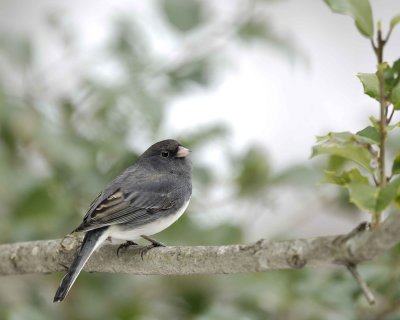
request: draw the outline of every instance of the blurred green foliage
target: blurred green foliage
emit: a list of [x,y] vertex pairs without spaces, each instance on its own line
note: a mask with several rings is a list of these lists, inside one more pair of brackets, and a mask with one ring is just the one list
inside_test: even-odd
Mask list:
[[162,0],[162,10],[167,18],[169,23],[178,30],[183,32],[187,32],[192,30],[202,23],[203,8],[198,0]]
[[[42,52],[33,39],[11,32],[0,34],[1,67],[7,65],[0,75],[0,243],[61,237],[77,226],[91,201],[111,178],[134,161],[148,145],[171,134],[170,128],[165,128],[166,104],[195,86],[201,88],[210,85],[219,68],[213,63],[216,52],[206,52],[166,66],[164,59],[151,51],[144,33],[132,17],[114,20],[112,34],[101,55],[113,63],[118,71],[118,80],[110,81],[93,74],[91,65],[76,75],[76,85],[71,92],[43,85],[43,71],[37,69],[36,61]],[[372,311],[365,303],[356,284],[344,270],[301,270],[279,271],[261,274],[171,277],[112,274],[81,274],[66,301],[56,305],[52,303],[52,297],[61,278],[61,274],[5,277],[0,280],[0,319],[200,319],[396,319],[400,290],[398,285],[400,253],[397,247],[395,252],[360,269],[378,295],[378,307]],[[251,203],[262,200],[271,189],[280,185],[289,185],[296,189],[310,188],[318,179],[316,170],[301,164],[276,173],[265,151],[259,146],[250,146],[242,152],[233,152],[228,145],[229,129],[223,124],[211,124],[206,127],[181,133],[178,138],[193,151],[195,192],[188,214],[156,238],[169,244],[212,245],[245,242],[242,226],[233,223],[221,222],[212,226],[202,226],[192,216],[209,205],[209,190],[218,184],[215,169],[208,164],[196,163],[206,148],[217,141],[224,148],[233,194],[228,200],[233,203],[247,201]],[[183,38],[189,33],[209,23],[206,4],[200,1],[162,0],[157,8],[166,21],[165,28]],[[232,34],[231,41],[249,40],[293,50],[287,41],[270,32],[254,11],[255,4],[268,6],[268,1],[244,1],[247,19],[241,19],[227,31]],[[73,32],[61,24],[62,15],[50,15],[46,21],[62,41],[66,54],[74,45]],[[343,161],[332,157],[331,168],[343,165]],[[60,67],[62,60],[54,68]]]
[[238,171],[239,173],[237,178],[237,182],[239,190],[239,195],[251,196],[255,197],[266,190],[263,190],[268,184],[270,176],[270,169],[268,164],[266,155],[263,152],[262,147],[253,146],[247,151],[245,153],[243,157],[240,161],[241,166]]

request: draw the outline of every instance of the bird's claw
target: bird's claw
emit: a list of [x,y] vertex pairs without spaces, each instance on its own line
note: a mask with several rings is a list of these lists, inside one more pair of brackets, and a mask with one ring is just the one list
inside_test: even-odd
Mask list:
[[124,250],[130,246],[138,245],[138,244],[132,241],[126,241],[126,242],[120,245],[117,249],[117,256],[119,256],[119,252],[121,249],[125,249]]
[[149,245],[142,247],[141,250],[140,255],[142,260],[143,260],[143,256],[150,250],[156,247],[166,247],[166,245],[160,242],[153,239],[154,241],[155,242],[151,241],[153,242]]

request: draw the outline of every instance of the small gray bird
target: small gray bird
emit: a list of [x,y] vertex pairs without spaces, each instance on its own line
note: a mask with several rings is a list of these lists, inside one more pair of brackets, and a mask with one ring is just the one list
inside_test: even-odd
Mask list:
[[151,242],[153,247],[164,245],[148,236],[158,233],[171,225],[181,216],[187,207],[192,193],[191,172],[191,163],[188,158],[189,150],[185,148],[176,141],[170,139],[158,142],[151,146],[140,156],[136,162],[113,180],[98,196],[92,203],[81,224],[73,232],[86,232],[83,242],[76,257],[62,281],[54,297],[54,302],[59,302],[64,299],[82,269],[92,253],[103,241],[109,237],[128,241],[118,248],[117,254],[120,248],[135,244],[133,241],[141,237]]

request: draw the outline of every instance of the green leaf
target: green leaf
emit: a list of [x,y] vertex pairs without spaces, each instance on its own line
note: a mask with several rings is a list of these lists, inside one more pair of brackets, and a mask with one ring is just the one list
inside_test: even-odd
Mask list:
[[323,136],[317,136],[317,142],[335,141],[339,142],[340,141],[349,141],[354,135],[350,132],[346,132],[348,131],[344,132],[329,132],[327,135]]
[[358,73],[357,76],[361,82],[363,86],[364,90],[364,93],[373,98],[379,101],[380,97],[379,90],[379,83],[377,75],[374,73]]
[[354,20],[359,31],[365,36],[369,38],[372,38],[374,34],[373,20],[371,7],[368,0],[325,0],[325,2],[331,9],[334,12],[347,15],[353,17]]
[[399,178],[387,184],[386,184],[384,188],[380,189],[376,203],[375,212],[381,212],[387,208],[395,199],[398,193],[400,185],[400,178]]
[[[381,212],[387,208],[397,197],[400,184],[400,178],[393,182],[389,183],[382,189],[368,184],[368,179],[364,176],[356,168],[339,174],[332,170],[325,172],[325,178],[323,182],[335,184],[349,189],[351,202],[352,202],[361,209],[370,211],[371,213]],[[375,127],[369,126],[354,135],[348,132],[330,133],[326,136],[318,137],[320,144],[314,147],[312,156],[323,154],[328,154],[345,158],[353,161],[359,164],[373,174],[373,168],[371,168],[371,155],[365,144],[379,143],[379,132]],[[397,156],[393,166],[392,172],[400,173],[400,155]]]
[[400,83],[398,83],[393,89],[390,98],[390,102],[392,103],[395,110],[400,110]]
[[378,199],[379,190],[378,188],[363,183],[355,182],[348,185],[350,196],[350,201],[354,204],[361,209],[366,210],[370,212],[375,212],[377,197]]
[[367,126],[367,127],[360,131],[356,133],[356,135],[363,138],[365,142],[372,144],[379,144],[380,142],[380,135],[378,131],[375,127],[369,126]]
[[[374,128],[365,127],[366,128],[354,134],[348,131],[344,132],[330,132],[324,136],[317,136],[316,138],[318,143],[327,143],[340,145],[357,143],[361,145],[376,144],[374,143],[379,142],[379,135],[378,131]],[[377,139],[378,134],[378,141]]]
[[390,22],[390,29],[392,30],[396,25],[400,23],[400,15],[396,15],[398,16],[393,17]]
[[372,168],[370,166],[371,160],[371,156],[369,152],[363,147],[355,145],[341,146],[324,146],[320,145],[313,148],[312,157],[323,154],[326,154],[340,156],[355,162],[359,164],[370,172],[372,172]]
[[349,132],[331,132],[324,136],[316,137],[319,144],[313,147],[312,151],[311,158],[323,154],[327,154],[329,155],[342,157],[357,163],[366,169],[370,172],[374,172],[371,166],[372,157],[368,149],[368,142],[364,142],[364,137],[355,135]]
[[325,171],[325,179],[321,182],[335,184],[341,186],[346,186],[351,183],[358,182],[356,183],[368,184],[368,178],[362,175],[358,169],[355,168],[349,171],[345,171],[339,174],[333,171]]
[[348,160],[342,157],[336,156],[330,156],[328,162],[327,167],[327,171],[338,171],[346,164]]
[[391,103],[392,103],[395,110],[399,110],[400,108],[400,59],[398,59],[398,60],[394,62],[392,67],[390,68],[390,72],[388,73],[389,79],[385,79],[385,85],[387,81],[391,86],[390,87],[390,94],[389,99]]
[[398,59],[398,60],[394,62],[392,66],[391,66],[387,64],[383,67],[384,77],[385,87],[385,91],[390,94],[393,88],[399,83],[400,79],[400,59]]
[[[365,135],[353,134],[349,132],[331,132],[324,136],[316,137],[319,144],[313,147],[311,158],[312,157],[322,154],[328,154],[332,156],[339,156],[355,162],[359,164],[370,172],[373,172],[371,165],[372,158],[369,149],[369,144],[375,143],[373,132],[373,128],[369,129],[366,128],[360,132]],[[367,137],[368,133],[373,138]]]
[[372,213],[376,213],[384,211],[387,208],[395,201],[398,195],[400,187],[400,178],[389,183],[384,187],[382,188],[371,186],[362,182],[353,182],[345,186],[349,189],[350,195],[350,201],[354,203],[358,208],[366,210]]
[[400,174],[400,151],[396,156],[393,162],[392,169],[392,175]]
[[162,4],[163,4],[163,10],[170,24],[180,31],[187,32],[192,30],[199,25],[202,21],[202,8],[200,2],[195,0],[164,0]]

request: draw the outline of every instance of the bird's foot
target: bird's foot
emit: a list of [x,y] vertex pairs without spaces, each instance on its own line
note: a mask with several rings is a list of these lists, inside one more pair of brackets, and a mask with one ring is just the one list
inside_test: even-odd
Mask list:
[[142,238],[152,243],[153,247],[165,247],[166,245],[161,242],[158,241],[150,237],[145,235],[141,235]]
[[117,250],[117,256],[119,256],[119,251],[122,249],[126,250],[126,248],[128,248],[130,246],[138,245],[138,244],[132,241],[126,241],[126,242],[120,245]]
[[142,248],[140,254],[143,261],[143,256],[150,250],[156,247],[166,247],[166,245],[161,242],[158,241],[150,237],[143,235],[141,235],[142,238],[147,240],[147,241],[151,242],[151,244]]

